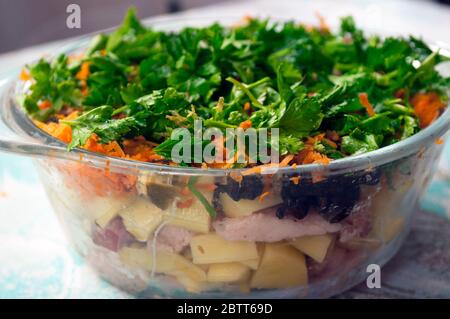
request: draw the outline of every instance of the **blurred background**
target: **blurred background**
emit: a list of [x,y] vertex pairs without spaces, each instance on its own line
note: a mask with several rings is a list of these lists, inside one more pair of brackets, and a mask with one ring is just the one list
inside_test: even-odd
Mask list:
[[[41,43],[87,33],[119,24],[127,7],[133,5],[137,7],[140,17],[146,17],[206,6],[224,2],[231,2],[242,3],[246,0],[126,0],[0,0],[0,53],[6,52]],[[82,17],[82,29],[70,29],[65,27],[67,15],[66,8],[71,2],[80,5]],[[450,0],[409,0],[413,2],[420,1],[437,2],[450,4]],[[346,0],[337,0],[345,4]]]
[[[127,8],[132,5],[137,7],[140,17],[146,17],[185,10],[197,7],[205,6],[231,0],[0,0],[0,53],[9,51],[41,43],[78,35],[114,26],[120,23]],[[70,29],[65,27],[68,14],[66,10],[67,6],[72,3],[81,6],[82,24],[81,29]]]

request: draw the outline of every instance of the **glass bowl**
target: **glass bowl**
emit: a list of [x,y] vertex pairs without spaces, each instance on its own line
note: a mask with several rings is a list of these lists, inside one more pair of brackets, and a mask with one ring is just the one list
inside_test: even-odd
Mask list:
[[[18,99],[28,87],[21,82],[12,79],[3,93],[0,107],[2,123],[10,129],[10,139],[0,139],[0,150],[34,157],[35,164],[54,210],[74,247],[105,280],[139,297],[152,298],[168,297],[183,298],[323,298],[337,294],[365,280],[372,264],[382,266],[396,253],[409,230],[416,204],[432,176],[443,147],[435,142],[445,135],[450,125],[450,110],[446,110],[433,124],[410,138],[375,151],[335,161],[327,165],[314,164],[283,168],[261,174],[247,174],[242,170],[200,169],[159,165],[109,157],[78,149],[67,153],[65,145],[37,128],[20,107]],[[151,25],[162,30],[175,30],[188,25],[204,25],[216,21],[229,24],[230,18],[210,19],[159,19]],[[60,52],[74,52],[86,46],[88,36],[69,44]],[[219,214],[213,218],[195,194],[199,193]],[[266,190],[271,190],[267,196],[261,196]]]

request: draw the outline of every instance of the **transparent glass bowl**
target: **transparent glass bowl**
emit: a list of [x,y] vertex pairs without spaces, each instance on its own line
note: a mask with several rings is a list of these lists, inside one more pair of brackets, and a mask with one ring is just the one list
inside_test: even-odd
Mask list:
[[[11,139],[0,141],[1,150],[35,157],[36,167],[55,211],[70,240],[78,251],[98,272],[100,276],[115,285],[140,297],[215,298],[306,298],[329,297],[362,282],[367,276],[367,265],[374,264],[383,265],[395,254],[408,232],[415,206],[432,176],[442,149],[435,141],[446,134],[450,124],[450,111],[446,110],[435,123],[412,137],[393,145],[372,152],[335,161],[328,165],[305,165],[294,168],[281,168],[270,174],[244,176],[241,181],[236,177],[241,171],[171,167],[107,157],[82,150],[67,152],[65,145],[37,128],[18,105],[17,98],[26,89],[22,83],[13,80],[3,94],[0,108],[2,120],[11,132]],[[155,24],[156,28],[172,30],[191,24],[192,20],[164,19]],[[215,219],[210,216],[204,206],[192,192],[192,187],[200,192],[219,213]],[[84,38],[64,48],[66,52],[81,49],[87,42]],[[201,19],[203,25],[222,19]],[[260,195],[270,189],[268,197]]]

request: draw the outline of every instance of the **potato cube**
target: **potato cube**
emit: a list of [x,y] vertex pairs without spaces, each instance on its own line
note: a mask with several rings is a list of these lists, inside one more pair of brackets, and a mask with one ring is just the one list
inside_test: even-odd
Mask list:
[[128,232],[129,232],[139,241],[146,242],[155,229],[159,226],[163,219],[162,210],[148,200],[143,198],[137,198],[134,204],[125,209],[119,213],[123,220],[124,225]]
[[[164,251],[157,251],[155,258],[156,262],[155,269],[155,273],[162,273],[175,276],[184,276],[194,281],[206,281],[206,272],[199,267],[193,264],[185,258],[177,254]],[[153,268],[153,255],[146,248],[124,247],[119,252],[120,260],[131,267],[143,269],[149,272],[151,272]]]
[[204,206],[195,198],[191,206],[186,208],[179,208],[175,206],[170,209],[163,212],[164,221],[168,221],[172,225],[184,228],[190,230],[194,232],[203,233],[208,233],[210,228],[211,218],[209,214],[206,210]]
[[210,265],[209,269],[207,273],[207,280],[210,282],[240,282],[244,281],[249,278],[250,274],[250,268],[240,263],[233,262],[231,263],[222,263],[214,264]]
[[306,236],[298,238],[291,242],[291,245],[299,250],[319,263],[323,262],[326,256],[328,249],[330,245],[333,240],[333,236],[329,234],[324,235]]
[[246,199],[242,199],[238,201],[234,201],[229,195],[225,193],[220,193],[220,202],[222,206],[225,215],[232,218],[237,217],[243,217],[248,216],[257,211],[280,204],[282,201],[279,196],[270,195],[266,196],[261,202],[259,199],[252,200]]
[[200,235],[193,237],[190,243],[194,264],[206,264],[217,263],[238,262],[252,260],[258,258],[257,248],[255,243],[242,241],[228,241],[216,234],[207,234],[205,235]]
[[259,267],[253,275],[250,282],[250,286],[253,288],[263,289],[282,288],[289,288],[306,285],[308,281],[307,269],[304,255],[292,246],[285,244],[266,244],[263,253]]

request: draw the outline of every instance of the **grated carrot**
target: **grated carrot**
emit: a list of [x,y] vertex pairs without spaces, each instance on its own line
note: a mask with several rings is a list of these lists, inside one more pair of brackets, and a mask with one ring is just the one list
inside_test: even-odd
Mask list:
[[193,198],[190,198],[184,201],[178,201],[176,205],[177,207],[178,208],[190,208],[188,207],[192,206],[193,202]]
[[182,195],[186,195],[185,196],[192,194],[191,193],[188,187],[186,187],[188,186],[184,187],[180,190],[180,194]]
[[244,171],[241,175],[240,173],[236,171],[232,171],[230,174],[230,177],[237,182],[240,183],[242,182],[244,173],[246,172]]
[[20,73],[20,76],[19,77],[21,81],[28,81],[32,79],[30,74],[28,70],[24,68],[23,68]]
[[290,161],[291,162],[294,158],[294,155],[290,154],[288,155],[281,161],[279,165],[280,167],[284,167],[288,165]]
[[299,176],[294,176],[296,177],[291,177],[290,180],[296,185],[298,185],[300,181],[301,177]]
[[330,28],[326,22],[325,18],[320,14],[317,12],[316,11],[316,15],[319,20],[319,30],[322,32],[326,32],[327,34],[330,30]]
[[424,128],[431,124],[440,114],[443,109],[444,109],[445,105],[440,98],[438,94],[434,92],[428,93],[418,93],[412,98],[411,103],[413,105],[415,114],[419,119],[421,129]]
[[337,144],[334,142],[326,138],[322,140],[324,141],[330,146],[335,149],[337,149]]
[[245,130],[252,127],[252,123],[251,120],[247,120],[242,122],[239,124],[239,127]]
[[244,109],[245,111],[249,111],[251,108],[251,104],[248,102],[247,101],[244,105]]
[[52,104],[51,101],[47,100],[44,100],[38,103],[38,108],[41,110],[43,110],[51,108]]
[[258,174],[261,173],[262,165],[258,166],[256,166],[248,169],[242,172],[242,176],[246,176],[254,174]]
[[313,172],[312,175],[312,181],[313,183],[317,183],[326,179],[322,173],[320,172]]
[[90,73],[90,62],[83,62],[79,71],[76,75],[75,77],[79,80],[81,81],[85,80],[89,77]]
[[337,132],[333,130],[334,131],[328,131],[327,130],[326,135],[328,139],[334,141],[334,142],[338,142],[340,139],[340,137]]
[[217,187],[218,186],[212,183],[197,183],[196,186],[199,190],[200,189],[207,191],[214,191]]
[[367,93],[359,93],[358,96],[361,105],[365,107],[368,115],[371,117],[375,115],[375,113],[374,109],[372,105],[369,101]]
[[264,201],[265,197],[269,195],[271,193],[267,191],[263,193],[259,196],[259,201],[262,203]]
[[441,138],[438,138],[435,140],[435,144],[440,145],[444,144],[445,141]]

